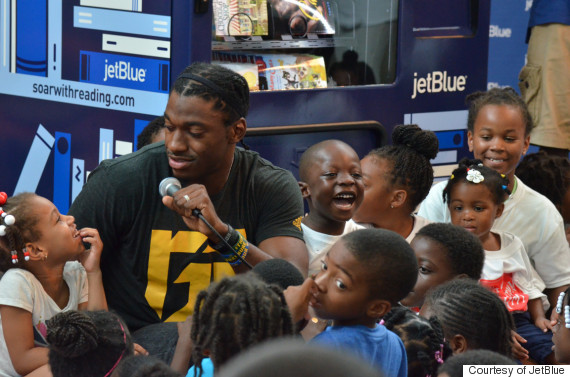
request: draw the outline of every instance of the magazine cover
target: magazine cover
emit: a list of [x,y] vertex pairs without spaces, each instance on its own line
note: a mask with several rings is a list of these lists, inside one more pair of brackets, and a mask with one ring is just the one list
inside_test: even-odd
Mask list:
[[[258,89],[252,89],[250,84],[250,90],[269,90],[268,89],[267,79],[265,74],[266,64],[262,56],[256,54],[251,52],[246,52],[242,51],[238,52],[221,52],[216,51],[212,53],[212,62],[217,64],[228,63],[251,63],[257,65],[257,81]],[[253,72],[252,68],[249,72]]]
[[216,36],[264,36],[268,35],[268,17],[267,0],[213,0],[214,23]]
[[330,35],[335,35],[335,21],[338,11],[336,2],[320,0],[269,0],[271,12],[272,30],[271,37],[276,38],[282,35],[303,36],[307,34]]
[[259,90],[259,83],[258,68],[256,64],[248,63],[237,63],[223,62],[219,62],[218,64],[232,70],[237,73],[243,76],[246,80],[248,84],[250,91],[255,91]]
[[268,90],[312,89],[317,88],[327,88],[327,82],[324,58],[319,56],[299,54],[299,55],[273,54],[269,55],[261,55],[266,67],[263,73],[260,69],[260,75],[264,74],[267,80]]

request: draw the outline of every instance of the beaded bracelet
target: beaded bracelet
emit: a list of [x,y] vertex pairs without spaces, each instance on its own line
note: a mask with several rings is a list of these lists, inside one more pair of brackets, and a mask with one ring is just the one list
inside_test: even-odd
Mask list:
[[[224,238],[226,242],[222,241],[214,244],[209,239],[208,242],[209,246],[220,253],[225,260],[232,266],[236,266],[242,263],[242,259],[245,259],[249,248],[249,243],[242,235],[228,224],[228,232]],[[231,245],[231,250],[229,249],[227,244]]]

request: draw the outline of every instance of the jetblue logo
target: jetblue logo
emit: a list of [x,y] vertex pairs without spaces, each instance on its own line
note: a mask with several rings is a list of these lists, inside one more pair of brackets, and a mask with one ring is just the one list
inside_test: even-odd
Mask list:
[[501,85],[497,82],[488,82],[487,85],[487,90],[489,90],[493,88],[505,88],[510,86],[508,85]]
[[429,93],[449,92],[464,91],[467,79],[466,75],[451,76],[445,71],[432,71],[434,72],[428,73],[426,77],[417,78],[417,72],[414,72],[413,93],[411,97],[414,100],[418,94]]
[[490,25],[490,28],[489,37],[494,38],[492,37],[505,38],[511,38],[512,32],[513,31],[509,28],[500,28],[499,26],[495,25]]
[[108,60],[105,58],[105,75],[103,81],[107,82],[106,81],[113,78],[121,80],[145,82],[146,70],[141,68],[132,67],[130,62],[121,61],[117,61],[113,64],[108,64]]
[[88,51],[80,51],[79,74],[79,81],[102,85],[163,93],[168,93],[170,85],[170,66],[169,62],[164,60],[111,54]]

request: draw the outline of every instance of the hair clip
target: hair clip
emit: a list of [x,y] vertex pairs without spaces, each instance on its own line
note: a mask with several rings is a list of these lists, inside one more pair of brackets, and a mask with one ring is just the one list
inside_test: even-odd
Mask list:
[[569,329],[570,329],[570,306],[568,305],[566,305],[565,308],[565,327]]
[[7,199],[7,194],[4,192],[0,192],[0,205],[4,205],[6,203]]
[[563,301],[565,294],[565,292],[561,292],[559,295],[557,302],[556,309],[556,313],[559,314],[561,313],[562,309]]
[[507,175],[500,173],[502,174],[500,174],[502,178],[505,178],[506,176]]
[[477,166],[482,167],[483,167],[483,164],[482,163],[478,163]]
[[453,173],[450,177],[451,180],[453,180],[455,176],[454,175]]
[[477,184],[484,181],[484,176],[477,170],[473,169],[469,169],[467,173],[466,179],[469,181]]
[[383,319],[381,319],[379,323],[380,325],[384,325],[385,324],[385,320]]
[[3,210],[1,206],[0,209],[0,215],[3,219],[5,224],[8,226],[13,225],[15,222],[15,217],[12,215],[8,214],[4,211]]
[[435,354],[435,358],[438,364],[443,364],[443,362],[444,362],[442,358],[443,354],[443,344],[440,344],[440,350],[436,351]]
[[12,250],[11,252],[11,256],[12,262],[13,264],[17,264],[18,262],[18,258],[16,250]]
[[505,192],[507,189],[507,185],[502,185],[502,188]]

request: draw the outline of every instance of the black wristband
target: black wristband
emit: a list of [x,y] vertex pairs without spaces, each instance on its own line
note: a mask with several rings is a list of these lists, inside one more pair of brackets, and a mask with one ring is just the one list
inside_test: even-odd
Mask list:
[[234,253],[230,250],[229,250],[227,245],[235,245],[239,240],[239,233],[228,224],[228,231],[224,238],[227,244],[226,243],[221,240],[219,242],[215,243],[208,239],[208,245],[215,250],[219,252],[223,255],[231,255]]

